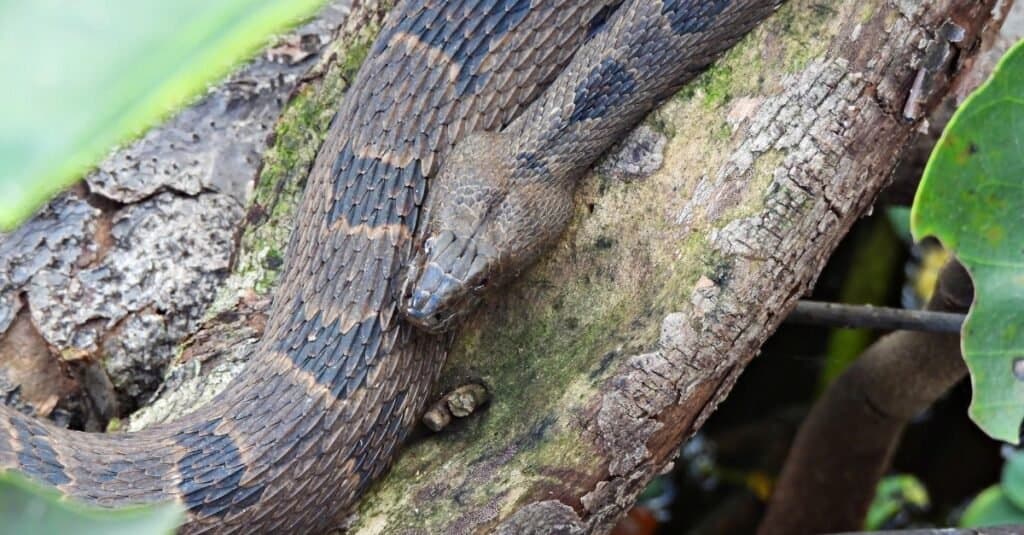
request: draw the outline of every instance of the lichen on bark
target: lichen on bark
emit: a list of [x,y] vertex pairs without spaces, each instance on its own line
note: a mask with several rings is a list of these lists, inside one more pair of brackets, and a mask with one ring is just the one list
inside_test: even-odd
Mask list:
[[210,400],[243,370],[253,343],[259,338],[271,294],[284,263],[284,253],[309,169],[326,134],[332,118],[391,5],[391,1],[369,1],[356,4],[337,37],[321,55],[320,61],[306,74],[293,92],[274,128],[241,230],[233,268],[207,312],[205,326],[185,343],[163,386],[148,406],[132,415],[125,429],[133,431],[175,418]]
[[472,531],[543,525],[530,520],[557,517],[571,530],[606,530],[649,480],[672,459],[681,441],[705,420],[797,296],[810,286],[837,241],[873,199],[916,126],[897,113],[922,57],[942,21],[955,16],[975,37],[989,14],[990,4],[954,0],[899,7],[886,2],[836,2],[825,8],[813,2],[794,0],[649,120],[651,127],[669,136],[661,171],[627,183],[598,174],[585,179],[576,196],[577,212],[570,230],[552,253],[500,296],[490,299],[456,339],[441,386],[447,388],[468,380],[483,381],[493,392],[491,408],[442,434],[410,444],[390,473],[365,499],[351,530],[360,533]]

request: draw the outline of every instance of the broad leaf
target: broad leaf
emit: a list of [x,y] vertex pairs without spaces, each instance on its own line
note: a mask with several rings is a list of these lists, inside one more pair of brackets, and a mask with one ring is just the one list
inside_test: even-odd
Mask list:
[[0,101],[0,230],[9,230],[53,194],[73,182],[117,144],[134,136],[227,72],[237,62],[249,54],[271,34],[311,14],[324,0],[0,0],[0,72],[5,73],[4,94]]
[[182,508],[175,504],[164,504],[114,509],[103,509],[85,506],[61,497],[57,490],[44,488],[11,471],[0,472],[0,533],[18,534],[57,535],[73,533],[77,535],[159,535],[171,533],[181,524],[184,517]]
[[916,237],[935,236],[954,253],[970,272],[975,285],[975,300],[962,332],[962,347],[971,376],[974,394],[970,409],[971,418],[991,437],[1017,444],[1024,412],[1024,49],[1019,43],[1004,57],[988,82],[967,99],[951,120],[930,159],[916,197],[912,213],[912,228]]
[[1015,451],[1009,457],[1004,465],[1001,478],[1001,486],[1008,499],[1014,503],[1016,507],[1024,511],[1024,451]]
[[981,493],[971,502],[961,517],[960,526],[965,528],[974,527],[1024,524],[1024,511],[1016,507],[1012,501],[1007,498],[1001,487],[993,485]]

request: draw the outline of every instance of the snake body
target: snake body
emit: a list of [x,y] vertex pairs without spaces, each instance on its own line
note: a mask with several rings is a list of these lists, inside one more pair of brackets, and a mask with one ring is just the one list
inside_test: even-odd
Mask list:
[[[189,509],[183,532],[319,532],[330,528],[385,468],[423,408],[445,357],[445,339],[426,332],[441,330],[472,306],[478,294],[495,286],[528,264],[563,230],[570,206],[568,198],[576,179],[629,128],[773,10],[781,0],[402,0],[392,11],[339,110],[312,169],[288,250],[286,268],[261,341],[255,346],[248,369],[210,403],[174,422],[127,435],[98,435],[62,430],[0,406],[0,469],[14,469],[88,502],[107,506],[177,500]],[[400,309],[404,267],[413,264],[408,305]],[[552,203],[538,202],[541,192],[561,191]],[[478,171],[493,163],[500,178]],[[481,204],[471,192],[490,191]],[[432,246],[416,253],[427,235]],[[426,205],[436,222],[426,225]],[[427,198],[432,176],[439,184]]]

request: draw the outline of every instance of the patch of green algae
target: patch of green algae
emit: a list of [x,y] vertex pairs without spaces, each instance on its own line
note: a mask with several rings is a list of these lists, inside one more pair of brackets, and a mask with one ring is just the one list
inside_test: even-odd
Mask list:
[[377,29],[368,28],[353,37],[345,48],[346,53],[338,63],[329,67],[318,87],[304,87],[293,99],[275,129],[275,144],[265,155],[263,168],[253,196],[252,206],[257,218],[263,219],[248,229],[242,240],[242,250],[249,252],[240,258],[238,272],[258,273],[254,288],[258,293],[266,293],[275,283],[283,262],[284,249],[287,244],[293,218],[306,183],[306,176],[327,133],[331,120],[349,84],[366,54]]
[[724,54],[721,60],[715,63],[679,92],[673,99],[682,102],[690,102],[697,96],[702,104],[711,108],[717,108],[727,103],[733,95],[749,93],[763,78],[760,73],[763,62],[761,44],[751,39],[745,39]]
[[[248,220],[240,240],[239,253],[233,273],[206,314],[211,317],[234,306],[241,290],[265,294],[274,287],[284,263],[284,254],[309,170],[326,135],[331,119],[338,108],[350,83],[354,78],[380,28],[382,15],[371,15],[364,25],[332,45],[324,55],[326,59],[313,69],[313,82],[300,86],[275,125],[272,145],[265,154],[263,164],[248,211]],[[384,2],[386,8],[391,2]]]
[[[834,35],[841,30],[840,26],[845,17],[835,16],[840,8],[824,4],[813,5],[806,1],[788,3],[801,5],[795,9],[787,5],[762,25],[763,39],[745,39],[724,54],[721,60],[715,63],[678,93],[674,99],[686,102],[698,97],[704,105],[716,109],[726,104],[736,95],[757,94],[765,82],[765,76],[771,70],[766,68],[769,63],[774,67],[782,67],[783,71],[791,73],[803,71],[810,61],[823,56]],[[871,18],[875,8],[866,4],[860,7],[857,17],[863,22]]]
[[[813,0],[793,0],[647,121],[669,138],[663,169],[649,178],[628,184],[592,175],[577,192],[577,214],[566,237],[546,259],[481,311],[457,338],[442,382],[445,388],[473,379],[485,381],[495,398],[489,408],[437,436],[409,445],[387,477],[375,485],[362,504],[351,533],[395,533],[406,527],[429,533],[480,507],[485,497],[498,496],[492,507],[497,515],[512,509],[523,494],[547,488],[551,496],[576,495],[588,476],[576,479],[564,469],[602,459],[579,428],[601,387],[627,356],[654,349],[662,317],[683,307],[702,275],[718,281],[728,277],[732,261],[711,250],[708,233],[736,218],[754,215],[761,209],[778,155],[758,156],[755,175],[732,210],[712,224],[698,220],[687,230],[676,219],[701,177],[714,174],[734,147],[734,129],[724,120],[735,98],[779,93],[779,78],[771,73],[796,71],[823,54],[841,18],[822,12]],[[305,177],[348,84],[364,58],[380,26],[380,16],[374,17],[336,47],[337,58],[323,67],[322,80],[302,87],[280,120],[260,178],[237,265],[224,302],[235,303],[239,289],[250,288],[265,294],[276,279]]]
[[[842,26],[851,18],[839,14],[852,8],[848,5],[844,5],[838,2],[828,3],[820,3],[800,2],[800,13],[789,9],[788,14],[782,11],[773,23],[774,31],[779,35],[785,35],[784,43],[780,43],[782,54],[782,60],[779,67],[790,73],[796,73],[805,69],[811,61],[824,56],[836,35],[843,30]],[[854,7],[860,13],[877,8],[868,7],[869,2],[863,2],[862,5]]]

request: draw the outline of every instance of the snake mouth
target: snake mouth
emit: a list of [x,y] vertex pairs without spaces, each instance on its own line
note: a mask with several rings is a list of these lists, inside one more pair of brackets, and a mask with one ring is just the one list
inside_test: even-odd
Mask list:
[[420,281],[416,283],[403,304],[403,314],[410,323],[420,329],[433,334],[438,334],[449,330],[463,314],[451,304],[462,292],[457,287],[460,282],[448,274],[443,272],[437,264],[431,263],[426,266]]
[[428,239],[422,252],[417,255],[408,274],[400,308],[407,321],[423,331],[436,334],[448,331],[477,306],[487,285],[487,267],[493,257],[488,248],[479,246],[475,240],[456,237],[452,232],[443,232]]

